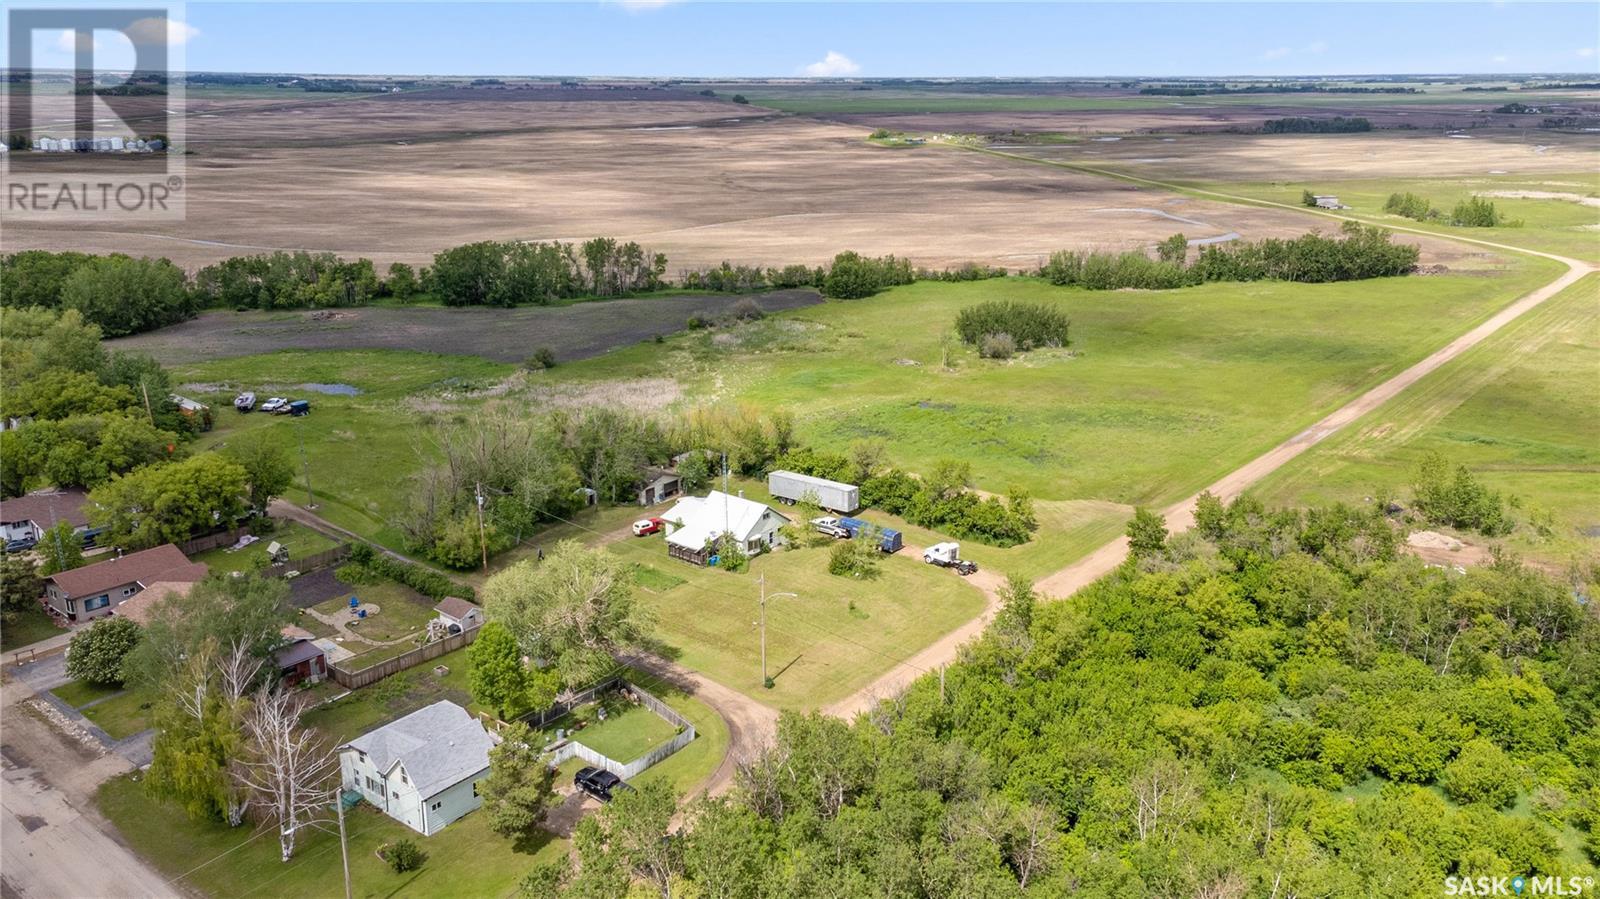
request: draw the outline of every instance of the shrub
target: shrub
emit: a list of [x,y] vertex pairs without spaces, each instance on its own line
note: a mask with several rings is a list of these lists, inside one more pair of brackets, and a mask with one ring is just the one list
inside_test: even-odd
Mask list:
[[1465,744],[1456,758],[1445,767],[1440,780],[1442,787],[1451,798],[1462,803],[1482,803],[1497,808],[1503,808],[1511,803],[1518,791],[1511,761],[1503,751],[1490,740],[1479,738]]
[[686,325],[688,329],[692,331],[705,329],[709,326],[709,322],[699,316],[690,316],[687,320]]
[[1488,536],[1499,536],[1509,532],[1512,524],[1501,495],[1481,485],[1465,465],[1458,466],[1452,471],[1446,459],[1438,453],[1430,453],[1419,466],[1414,484],[1414,506],[1431,523],[1476,530]]
[[766,315],[754,299],[746,297],[737,301],[729,310],[729,315],[736,320],[745,321],[761,320]]
[[76,679],[99,685],[120,685],[124,679],[122,668],[123,660],[140,640],[140,627],[131,619],[116,617],[102,619],[75,635],[70,642],[65,666],[67,674]]
[[1301,204],[1306,207],[1314,207],[1317,205],[1315,195],[1308,189],[1302,191]]
[[731,98],[733,103],[741,105],[747,105],[750,101],[743,94],[736,94]]
[[557,362],[553,351],[547,347],[540,347],[525,361],[524,366],[529,370],[536,371],[554,368]]
[[379,583],[381,579],[369,566],[351,562],[340,566],[336,569],[335,574],[338,580],[346,584],[354,586],[373,585]]
[[979,352],[982,357],[994,359],[1010,359],[1017,351],[1016,342],[1010,334],[1002,332],[984,335],[979,342]]
[[878,258],[864,257],[852,251],[845,251],[836,256],[822,283],[822,291],[825,296],[838,299],[852,299],[870,296],[889,286],[912,283],[915,279],[915,273],[908,261],[890,255]]
[[1384,208],[1385,213],[1395,214],[1418,221],[1424,221],[1438,217],[1439,213],[1432,208],[1430,201],[1411,193],[1392,193],[1386,201]]
[[1477,196],[1473,196],[1457,204],[1451,214],[1450,224],[1462,227],[1494,227],[1508,224],[1504,217],[1498,213],[1493,202]]
[[838,576],[862,579],[872,579],[880,574],[878,566],[882,556],[877,548],[876,541],[859,537],[841,541],[833,548],[830,554],[828,569],[829,573]]
[[[1033,349],[1039,347],[1061,347],[1069,344],[1070,319],[1063,311],[1051,304],[1007,301],[993,301],[963,308],[956,318],[956,332],[965,343],[979,346],[984,356],[991,356],[982,346],[987,338],[1004,336],[1010,341],[1012,351]],[[1005,358],[1009,353],[994,358]]]
[[436,600],[451,596],[472,600],[476,594],[471,587],[457,583],[440,573],[422,566],[402,561],[386,554],[374,553],[369,550],[370,557],[364,566],[355,562],[355,553],[352,552],[350,564],[340,567],[339,572],[342,578],[345,569],[354,566],[366,569],[365,573],[357,573],[356,577],[386,578],[400,583]]
[[428,857],[411,839],[402,839],[386,847],[383,854],[392,870],[397,874],[419,869],[426,861]]

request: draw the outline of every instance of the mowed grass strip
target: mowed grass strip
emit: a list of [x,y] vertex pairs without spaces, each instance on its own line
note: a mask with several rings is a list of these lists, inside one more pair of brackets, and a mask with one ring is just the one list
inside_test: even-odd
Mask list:
[[[1321,504],[1336,500],[1358,502],[1386,485],[1405,497],[1416,466],[1429,451],[1471,467],[1488,486],[1521,498],[1523,508],[1514,515],[1524,523],[1508,538],[1511,545],[1532,556],[1557,563],[1600,548],[1594,529],[1600,524],[1600,356],[1600,308],[1595,303],[1600,275],[1590,275],[1332,438],[1313,448],[1263,481],[1254,492],[1270,503]],[[1548,525],[1547,536],[1529,523]]]

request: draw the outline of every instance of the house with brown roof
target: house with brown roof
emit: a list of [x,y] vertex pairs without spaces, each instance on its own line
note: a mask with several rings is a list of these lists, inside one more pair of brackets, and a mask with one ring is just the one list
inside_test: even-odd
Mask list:
[[124,555],[98,563],[54,574],[45,578],[45,598],[48,609],[71,623],[110,615],[122,603],[157,583],[192,583],[203,579],[207,573],[206,565],[192,562],[172,543]]
[[87,514],[88,500],[86,491],[75,488],[55,488],[0,501],[0,527],[5,541],[42,539],[44,532],[62,521],[70,522],[75,533],[81,535],[89,531]]

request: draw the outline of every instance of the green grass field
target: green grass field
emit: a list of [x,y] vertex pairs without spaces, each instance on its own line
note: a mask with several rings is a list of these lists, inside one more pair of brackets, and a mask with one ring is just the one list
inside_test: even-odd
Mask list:
[[1600,421],[1594,414],[1600,403],[1600,275],[1590,275],[1375,411],[1268,477],[1254,492],[1270,503],[1318,504],[1334,500],[1358,501],[1382,486],[1406,485],[1424,454],[1435,451],[1474,470],[1490,486],[1520,499],[1519,526],[1507,542],[1525,554],[1557,563],[1600,550]]
[[[404,586],[388,580],[377,584],[352,587],[347,593],[321,603],[314,607],[317,611],[329,616],[348,616],[350,595],[354,595],[364,606],[370,604],[378,607],[376,612],[368,608],[369,616],[364,619],[352,619],[352,628],[358,634],[372,640],[386,642],[417,634],[426,628],[428,621],[436,617],[435,602]],[[351,642],[347,648],[359,653],[363,647]]]
[[[905,554],[884,559],[879,579],[859,582],[827,573],[827,548],[779,551],[756,558],[744,574],[698,567],[667,557],[662,536],[614,542],[610,550],[639,563],[659,565],[687,582],[664,592],[641,595],[658,616],[658,636],[679,662],[723,684],[781,708],[816,708],[854,692],[900,661],[981,612],[984,606],[983,594],[951,572],[927,566]],[[768,594],[787,592],[799,595],[771,600],[767,609],[768,668],[776,683],[772,690],[762,689],[760,667],[758,576],[765,574]]]
[[1428,200],[1447,217],[1457,203],[1475,194],[1524,191],[1571,194],[1587,198],[1600,197],[1600,177],[1592,173],[1542,174],[1488,175],[1432,179],[1334,180],[1300,183],[1196,183],[1194,187],[1283,203],[1298,204],[1304,189],[1337,195],[1350,209],[1342,212],[1377,222],[1421,229],[1448,236],[1472,238],[1553,253],[1592,262],[1600,262],[1600,207],[1565,199],[1486,197],[1509,219],[1523,223],[1517,227],[1457,227],[1438,221],[1419,222],[1382,212],[1390,193],[1411,192]]
[[[675,374],[691,402],[743,402],[760,409],[788,408],[796,414],[800,436],[813,445],[843,450],[856,438],[883,438],[892,462],[920,472],[949,457],[971,459],[978,487],[999,493],[1019,484],[1040,499],[1160,505],[1186,496],[1440,346],[1559,270],[1553,262],[1517,260],[1499,277],[1457,275],[1318,285],[1276,283],[1216,284],[1176,291],[1088,292],[1023,278],[958,284],[922,283],[896,288],[868,300],[831,303],[714,334],[693,333],[555,369],[554,380],[571,383]],[[1000,298],[1064,306],[1073,319],[1071,350],[1036,351],[1009,362],[982,360],[965,347],[955,350],[953,371],[941,367],[941,342],[962,306]]]
[[[400,534],[392,523],[405,508],[404,476],[419,469],[421,457],[431,457],[431,447],[424,438],[428,426],[458,407],[472,404],[471,391],[494,385],[514,368],[477,357],[406,352],[352,351],[334,353],[287,351],[180,367],[175,372],[177,381],[221,386],[215,391],[185,391],[217,407],[216,427],[195,443],[198,450],[218,446],[242,431],[264,429],[279,438],[296,461],[297,481],[288,498],[303,504],[307,467],[320,515],[341,526],[390,546],[400,545]],[[230,407],[236,389],[253,389],[264,399],[264,385],[279,385],[290,395],[311,399],[312,414],[301,418],[260,414],[238,415]],[[363,391],[355,397],[300,392],[291,386],[303,383],[348,383]],[[300,446],[302,439],[308,467],[301,464]]]
[[[135,774],[114,779],[99,788],[99,810],[116,826],[124,841],[164,874],[205,895],[235,899],[270,897],[342,897],[344,893],[338,833],[331,820],[318,828],[305,828],[300,834],[295,855],[288,863],[280,862],[276,829],[235,828],[187,819],[181,809],[148,798]],[[548,837],[529,852],[514,851],[511,842],[489,831],[485,814],[471,813],[431,837],[424,837],[363,802],[346,815],[352,895],[370,899],[476,896],[497,897],[513,894],[518,881],[535,865],[556,860],[569,850],[566,841]],[[413,840],[430,857],[420,870],[396,875],[375,853],[382,844],[404,838]]]

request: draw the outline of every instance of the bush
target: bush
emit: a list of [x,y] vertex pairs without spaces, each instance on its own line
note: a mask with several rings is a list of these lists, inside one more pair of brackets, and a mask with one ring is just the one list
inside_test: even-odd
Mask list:
[[428,856],[411,839],[401,839],[385,848],[383,854],[392,870],[398,874],[418,869],[426,862]]
[[1451,214],[1450,224],[1462,227],[1494,227],[1510,224],[1497,211],[1493,202],[1477,196],[1473,196],[1457,204]]
[[525,361],[524,366],[529,370],[536,371],[554,368],[557,362],[553,351],[547,347],[540,347]]
[[367,572],[359,577],[386,578],[400,583],[436,600],[452,596],[473,600],[476,594],[471,587],[457,583],[440,573],[419,565],[405,562],[388,555],[373,552],[369,549],[370,557],[364,566],[355,562],[355,553],[352,552],[350,565],[340,567],[341,576],[345,569],[354,566],[365,568]]
[[766,315],[754,299],[747,297],[739,300],[730,308],[729,314],[733,319],[741,321],[753,321],[762,319]]
[[706,329],[709,325],[708,321],[699,316],[690,316],[687,320],[686,325],[687,329],[692,331]]
[[1465,744],[1456,758],[1445,767],[1440,780],[1441,786],[1452,799],[1462,803],[1482,803],[1497,808],[1507,807],[1515,798],[1518,791],[1511,761],[1501,749],[1489,740],[1480,738]]
[[1414,484],[1414,507],[1431,523],[1475,530],[1488,536],[1499,536],[1509,532],[1512,524],[1501,495],[1481,485],[1466,466],[1458,466],[1452,471],[1445,457],[1437,453],[1430,453],[1419,466]]
[[1016,342],[1011,335],[1004,332],[984,335],[979,342],[979,352],[981,357],[995,359],[1008,359],[1015,355],[1017,348]]
[[1424,221],[1438,217],[1438,212],[1432,208],[1430,201],[1411,193],[1392,193],[1386,201],[1384,208],[1385,213],[1395,214],[1418,221]]
[[828,569],[829,573],[838,576],[862,579],[876,578],[880,573],[878,566],[882,558],[875,541],[861,537],[857,538],[841,541],[833,548],[830,554]]
[[878,258],[864,257],[852,251],[845,251],[836,256],[822,283],[822,291],[825,296],[838,299],[852,299],[870,296],[890,286],[913,283],[916,275],[909,262],[890,255]]
[[66,674],[76,679],[99,685],[120,685],[124,679],[122,668],[123,659],[134,649],[140,638],[140,627],[131,619],[116,617],[98,620],[87,629],[79,632],[70,641],[66,663]]
[[1070,320],[1063,311],[1050,304],[1006,301],[991,301],[962,309],[957,318],[955,328],[961,339],[970,345],[981,345],[986,338],[1004,336],[1010,340],[1013,352],[1018,349],[1025,351],[1040,347],[1063,347],[1069,344]]

